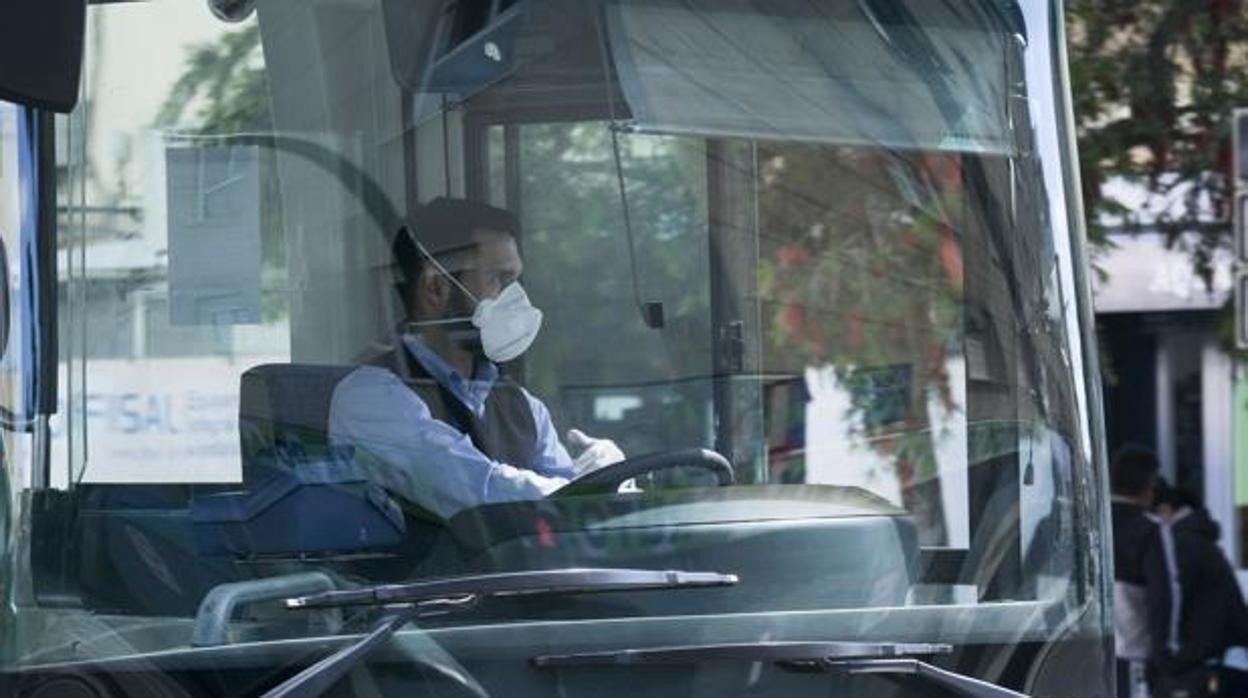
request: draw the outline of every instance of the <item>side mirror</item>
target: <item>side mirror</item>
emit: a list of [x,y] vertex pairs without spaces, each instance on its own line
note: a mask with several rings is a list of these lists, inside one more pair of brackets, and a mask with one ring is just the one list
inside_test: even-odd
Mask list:
[[0,99],[36,108],[59,112],[69,112],[74,108],[78,96],[84,40],[85,20],[87,0],[41,0],[37,2],[4,0],[0,4]]

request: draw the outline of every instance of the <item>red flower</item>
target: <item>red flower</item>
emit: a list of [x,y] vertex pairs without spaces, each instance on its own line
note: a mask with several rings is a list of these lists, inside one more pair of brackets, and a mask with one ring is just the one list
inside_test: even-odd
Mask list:
[[790,303],[785,305],[780,314],[779,321],[782,330],[787,334],[793,337],[800,337],[803,333],[806,323],[806,319],[805,310],[803,306],[794,303]]
[[809,256],[806,250],[799,245],[795,244],[788,244],[779,248],[776,253],[778,264],[781,269],[790,270],[802,265],[808,261]]
[[951,227],[942,224],[940,231],[940,240],[939,253],[941,262],[950,285],[953,289],[960,292],[963,288],[964,278],[964,267],[962,255],[955,235]]
[[959,157],[943,153],[929,153],[923,157],[923,163],[930,174],[940,188],[947,192],[956,193],[962,191],[962,169],[961,162]]

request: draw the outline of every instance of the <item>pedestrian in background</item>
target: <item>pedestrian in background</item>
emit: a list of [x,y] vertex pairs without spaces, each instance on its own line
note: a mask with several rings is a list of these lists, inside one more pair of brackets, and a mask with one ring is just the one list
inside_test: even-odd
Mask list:
[[1178,577],[1172,588],[1178,588],[1178,604],[1172,604],[1178,615],[1176,649],[1172,648],[1157,666],[1157,697],[1162,698],[1185,696],[1248,696],[1248,674],[1223,666],[1222,659],[1229,647],[1248,645],[1248,611],[1233,569],[1218,545],[1219,527],[1202,505],[1189,494],[1158,479],[1154,507],[1162,533],[1163,554],[1172,558]]
[[1114,458],[1110,468],[1114,562],[1114,630],[1118,695],[1122,698],[1146,698],[1149,694],[1150,678],[1164,662],[1167,653],[1168,625],[1172,596],[1171,581],[1161,540],[1162,530],[1158,518],[1152,513],[1158,464],[1156,457],[1145,449],[1129,446]]

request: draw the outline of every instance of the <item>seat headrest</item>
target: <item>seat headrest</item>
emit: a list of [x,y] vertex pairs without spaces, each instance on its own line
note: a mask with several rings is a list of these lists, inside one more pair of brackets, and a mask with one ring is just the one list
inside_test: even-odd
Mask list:
[[328,425],[330,408],[334,391],[339,382],[357,367],[350,366],[292,364],[269,364],[252,367],[240,377],[239,425],[244,463],[262,449],[279,449],[292,446],[320,451],[328,446]]

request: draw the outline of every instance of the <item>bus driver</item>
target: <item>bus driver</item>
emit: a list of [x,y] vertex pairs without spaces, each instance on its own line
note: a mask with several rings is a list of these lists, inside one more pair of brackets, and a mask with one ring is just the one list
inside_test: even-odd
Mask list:
[[613,441],[589,438],[575,428],[567,433],[567,444],[580,452],[575,461],[559,440],[546,405],[500,372],[499,365],[523,354],[541,327],[542,313],[531,305],[518,280],[524,267],[516,242],[517,220],[507,211],[463,200],[440,198],[428,203],[395,238],[392,248],[406,320],[391,345],[368,354],[335,389],[330,407],[329,436],[332,443],[351,446],[370,455],[377,482],[388,490],[444,518],[483,503],[542,498],[575,477],[625,458]]

